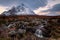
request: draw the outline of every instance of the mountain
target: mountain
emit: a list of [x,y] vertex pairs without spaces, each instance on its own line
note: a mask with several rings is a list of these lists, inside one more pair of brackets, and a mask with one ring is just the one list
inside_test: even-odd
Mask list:
[[22,2],[19,6],[15,7],[15,6],[10,9],[11,10],[5,11],[0,15],[10,16],[11,14],[11,16],[16,15],[35,15],[35,13],[29,8],[24,4]]

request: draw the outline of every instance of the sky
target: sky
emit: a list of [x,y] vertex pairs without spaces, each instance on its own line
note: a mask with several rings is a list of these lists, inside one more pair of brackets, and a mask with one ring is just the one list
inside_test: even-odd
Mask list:
[[24,3],[32,10],[38,15],[59,15],[60,11],[59,13],[60,9],[60,0],[0,0],[0,14],[5,11],[10,9],[11,7],[20,5],[21,2]]

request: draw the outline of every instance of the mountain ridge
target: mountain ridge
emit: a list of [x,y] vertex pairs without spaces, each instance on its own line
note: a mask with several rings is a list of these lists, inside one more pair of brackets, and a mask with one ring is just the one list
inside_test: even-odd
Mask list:
[[9,16],[13,15],[11,16],[18,15],[36,15],[30,8],[26,7],[26,5],[22,3],[18,6],[16,8],[15,6],[13,7],[9,10],[8,11],[4,11],[1,15]]

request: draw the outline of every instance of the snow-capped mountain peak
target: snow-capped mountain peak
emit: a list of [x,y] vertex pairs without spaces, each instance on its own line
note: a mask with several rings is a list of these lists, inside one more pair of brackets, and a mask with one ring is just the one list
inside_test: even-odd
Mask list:
[[1,14],[7,16],[14,15],[35,15],[35,14],[30,8],[26,7],[26,5],[22,3],[20,5],[15,7],[15,6],[10,9],[11,10],[5,11]]

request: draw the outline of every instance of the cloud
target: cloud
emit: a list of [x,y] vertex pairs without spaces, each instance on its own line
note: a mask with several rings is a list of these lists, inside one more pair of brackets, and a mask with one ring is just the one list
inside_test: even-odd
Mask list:
[[60,4],[56,4],[51,8],[50,8],[47,10],[41,11],[44,12],[59,12],[60,10]]
[[8,7],[0,6],[0,14],[5,11],[6,11],[6,8]]
[[29,7],[32,7],[30,8],[35,9],[39,7],[43,7],[47,5],[47,0],[0,0],[0,5],[5,6],[9,6],[10,7],[11,6],[20,4],[20,2],[23,2],[29,5]]
[[54,5],[52,9],[49,10],[52,11],[56,12],[60,11],[60,4],[56,4],[57,5]]
[[41,13],[44,13],[49,16],[53,16],[60,15],[60,4],[56,4],[52,6],[53,7],[46,10],[42,10]]

